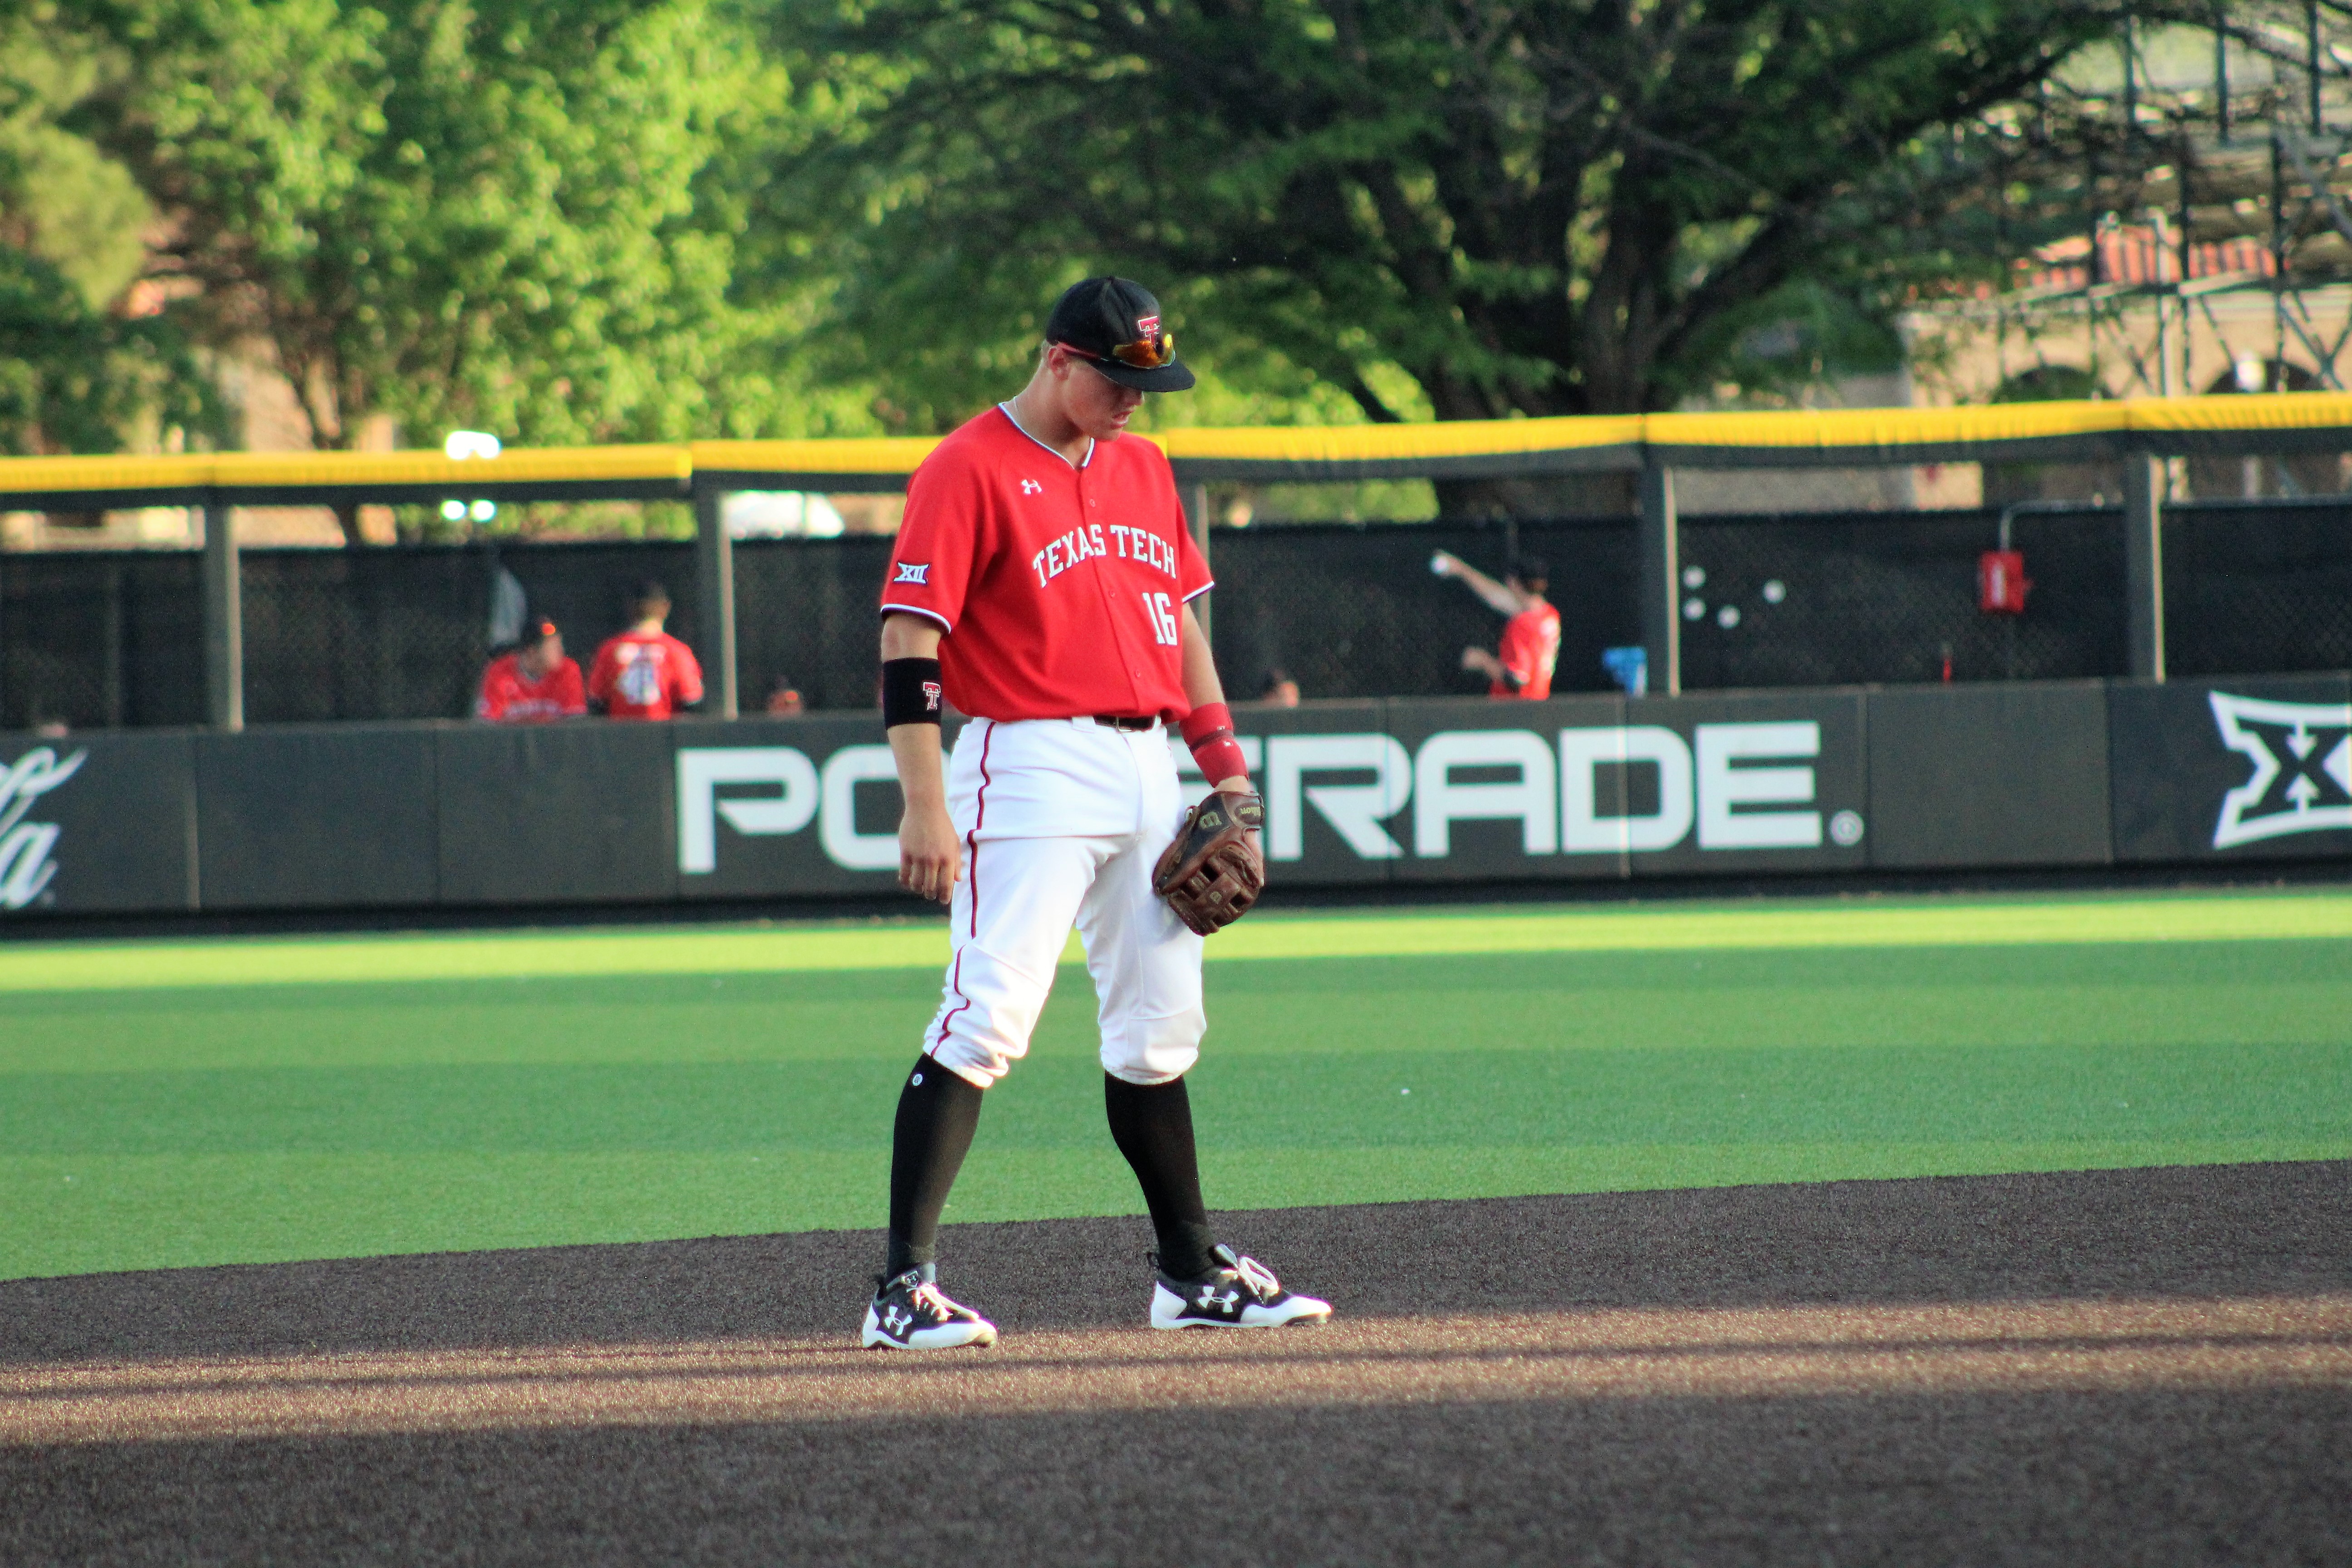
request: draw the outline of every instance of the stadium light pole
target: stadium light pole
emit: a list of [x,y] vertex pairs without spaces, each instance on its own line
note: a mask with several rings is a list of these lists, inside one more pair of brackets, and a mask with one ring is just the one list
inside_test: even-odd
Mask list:
[[230,731],[239,731],[244,727],[240,563],[231,507],[215,503],[204,508],[203,600],[208,721],[213,727]]

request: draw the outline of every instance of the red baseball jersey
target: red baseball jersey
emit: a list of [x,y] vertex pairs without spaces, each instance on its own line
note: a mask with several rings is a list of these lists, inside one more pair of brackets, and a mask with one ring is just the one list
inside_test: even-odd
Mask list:
[[1028,437],[1001,407],[986,412],[950,435],[916,470],[880,604],[883,612],[905,611],[934,620],[946,633],[939,647],[946,698],[961,713],[1003,721],[1094,715],[1178,717],[1190,710],[1181,682],[1181,608],[1213,584],[1192,539],[1166,458],[1155,444],[1132,436],[1096,444],[1076,468],[1058,453]]
[[1560,621],[1556,608],[1545,603],[1523,611],[1507,622],[1498,650],[1498,660],[1511,679],[1493,681],[1489,696],[1539,700],[1549,698],[1560,643]]
[[687,644],[667,634],[629,631],[608,639],[598,651],[588,679],[588,695],[602,702],[610,716],[622,719],[667,720],[679,708],[700,700],[703,695],[702,677],[697,659]]
[[567,657],[535,681],[521,670],[519,653],[510,652],[492,661],[485,672],[476,706],[477,718],[499,722],[542,722],[585,713],[585,698],[580,668],[574,660]]

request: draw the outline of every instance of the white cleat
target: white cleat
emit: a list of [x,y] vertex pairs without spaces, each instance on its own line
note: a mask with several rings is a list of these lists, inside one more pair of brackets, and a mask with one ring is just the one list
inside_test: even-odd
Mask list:
[[892,1280],[877,1279],[877,1290],[866,1311],[861,1336],[863,1347],[902,1350],[934,1350],[992,1345],[998,1337],[995,1326],[972,1310],[949,1299],[918,1269],[911,1269]]
[[1333,1312],[1329,1302],[1285,1290],[1273,1272],[1221,1244],[1213,1251],[1221,1266],[1196,1279],[1181,1281],[1160,1273],[1154,1288],[1150,1321],[1155,1329],[1265,1328],[1323,1324]]

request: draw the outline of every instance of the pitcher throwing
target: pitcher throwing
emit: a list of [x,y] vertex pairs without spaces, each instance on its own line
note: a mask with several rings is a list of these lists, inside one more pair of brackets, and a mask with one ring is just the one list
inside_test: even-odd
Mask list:
[[[1202,1038],[1202,936],[1247,910],[1264,879],[1255,831],[1261,819],[1205,637],[1189,604],[1212,584],[1189,534],[1166,457],[1150,442],[1120,438],[1144,393],[1192,387],[1151,295],[1130,280],[1097,277],[1067,289],[1052,311],[1037,368],[1024,391],[950,435],[916,471],[881,602],[884,718],[904,796],[900,882],[950,907],[951,953],[941,1005],[900,1093],[895,1125],[887,1258],[862,1329],[866,1346],[924,1350],[993,1343],[995,1326],[939,1289],[935,1236],[949,1191],[974,1135],[984,1091],[1024,1055],[1073,925],[1081,932],[1096,992],[1109,1131],[1139,1179],[1159,1243],[1148,1317],[1158,1329],[1267,1327],[1327,1320],[1329,1304],[1285,1290],[1270,1270],[1215,1241],[1201,1194],[1185,1075]],[[1176,721],[1214,793],[1189,809],[1181,795],[1164,726]],[[972,717],[944,768],[940,723],[944,702]]]

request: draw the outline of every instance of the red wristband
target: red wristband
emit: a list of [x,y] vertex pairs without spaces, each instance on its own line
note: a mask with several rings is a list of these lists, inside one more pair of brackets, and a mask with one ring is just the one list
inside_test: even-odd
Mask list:
[[1182,722],[1181,731],[1195,760],[1205,778],[1213,784],[1247,773],[1246,758],[1234,734],[1228,705],[1219,702],[1194,709]]
[[1234,726],[1227,703],[1216,702],[1193,708],[1181,723],[1181,731],[1189,747],[1196,747],[1221,730],[1230,734]]
[[1244,752],[1231,731],[1222,731],[1192,748],[1192,753],[1205,778],[1213,785],[1236,775],[1246,776],[1247,767]]

